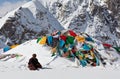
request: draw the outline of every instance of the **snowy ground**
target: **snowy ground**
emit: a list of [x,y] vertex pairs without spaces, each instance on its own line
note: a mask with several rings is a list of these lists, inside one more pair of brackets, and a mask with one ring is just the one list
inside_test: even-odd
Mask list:
[[[11,50],[3,54],[20,54],[24,55],[22,56],[17,58],[13,58],[9,59],[6,61],[4,61],[5,59],[0,60],[0,73],[2,78],[7,79],[7,78],[12,79],[10,78],[19,79],[23,79],[27,78],[32,79],[39,79],[37,78],[44,79],[92,79],[90,78],[99,79],[111,79],[115,78],[116,79],[120,79],[120,74],[119,76],[120,68],[119,63],[115,65],[109,65],[105,67],[101,66],[97,67],[84,67],[84,68],[80,66],[78,67],[77,68],[76,63],[64,58],[58,57],[48,65],[47,64],[55,57],[51,57],[50,49],[47,48],[49,47],[40,46],[40,45],[36,43],[36,40],[33,40],[26,42]],[[31,71],[27,68],[27,64],[29,59],[33,53],[36,53],[37,55],[37,57],[40,62],[45,69],[41,69],[38,71]],[[6,76],[6,74],[8,74],[11,76]]]
[[47,70],[49,69],[38,71],[32,71],[16,72],[12,72],[0,73],[1,74],[1,78],[8,79],[120,79],[119,77],[120,77],[119,73],[120,71],[107,70],[103,70],[95,68],[91,68],[93,69],[89,68],[78,69],[76,68],[77,69],[71,68],[67,69],[55,69]]

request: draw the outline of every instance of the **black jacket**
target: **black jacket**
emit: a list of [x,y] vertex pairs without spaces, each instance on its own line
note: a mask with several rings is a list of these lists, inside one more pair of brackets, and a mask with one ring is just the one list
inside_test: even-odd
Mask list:
[[30,58],[29,63],[28,61],[29,66],[31,64],[35,66],[33,67],[37,67],[38,64],[41,64],[39,63],[37,58]]

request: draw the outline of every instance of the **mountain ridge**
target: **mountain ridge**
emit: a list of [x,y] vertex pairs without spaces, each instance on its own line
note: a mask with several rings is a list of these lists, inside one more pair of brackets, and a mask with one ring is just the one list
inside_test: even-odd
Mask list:
[[6,16],[1,19],[0,18],[0,22],[3,22],[0,25],[0,35],[1,39],[0,40],[7,44],[11,45],[12,44],[18,43],[19,44],[31,39],[33,39],[45,34],[50,33],[51,33],[56,30],[62,30],[64,29],[60,24],[46,9],[46,8],[43,7],[41,3],[36,0],[32,0],[34,1],[31,1],[25,4],[17,9],[13,11],[8,13]]

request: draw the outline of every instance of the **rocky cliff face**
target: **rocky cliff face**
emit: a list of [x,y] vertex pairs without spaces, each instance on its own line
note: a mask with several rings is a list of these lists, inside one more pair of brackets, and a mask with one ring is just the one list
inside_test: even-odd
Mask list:
[[89,34],[95,38],[102,41],[102,42],[106,42],[112,44],[112,45],[116,45],[120,46],[120,14],[120,1],[118,0],[50,0],[46,1],[40,0],[41,2],[58,20],[66,29],[72,29],[76,31],[77,33],[81,32],[85,32]]
[[37,38],[42,35],[49,33],[51,33],[56,30],[62,30],[64,29],[56,19],[43,7],[41,3],[40,3],[36,0],[32,1],[31,1],[17,9],[16,10],[9,13],[4,17],[1,19],[0,20],[1,24],[0,25],[0,41],[1,41],[6,44],[8,44],[21,43],[31,39]]
[[108,5],[108,9],[112,11],[111,15],[112,13],[112,17],[113,15],[117,21],[118,19],[118,23],[120,27],[120,0],[107,0],[104,2]]

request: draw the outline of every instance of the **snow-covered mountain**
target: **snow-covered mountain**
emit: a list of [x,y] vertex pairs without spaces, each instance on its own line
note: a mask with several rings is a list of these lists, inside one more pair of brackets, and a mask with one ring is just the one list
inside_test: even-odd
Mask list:
[[0,19],[0,41],[3,42],[2,46],[5,44],[3,43],[8,44],[21,43],[26,41],[27,40],[33,39],[45,34],[50,33],[51,33],[56,30],[62,30],[64,29],[60,24],[52,15],[53,14],[50,14],[39,1],[35,0],[34,0],[32,1],[31,1],[25,4],[19,8],[15,10],[10,12]]
[[89,34],[97,39],[102,41],[103,42],[111,43],[111,44],[120,46],[120,13],[120,0],[38,0],[45,6],[58,20],[66,29],[72,29],[77,32],[84,32],[89,33]]
[[120,11],[120,7],[119,9],[120,1],[118,0],[33,0],[31,1],[20,7],[20,8],[8,13],[6,16],[1,19],[0,20],[1,24],[0,25],[0,40],[4,42],[6,45],[9,41],[9,43],[21,43],[27,40],[31,39],[36,38],[41,35],[43,35],[47,33],[50,33],[56,30],[68,29],[72,29],[78,33],[82,32],[86,32],[87,33],[96,39],[97,39],[103,42],[109,43],[115,46],[120,46],[120,15],[119,17]]

